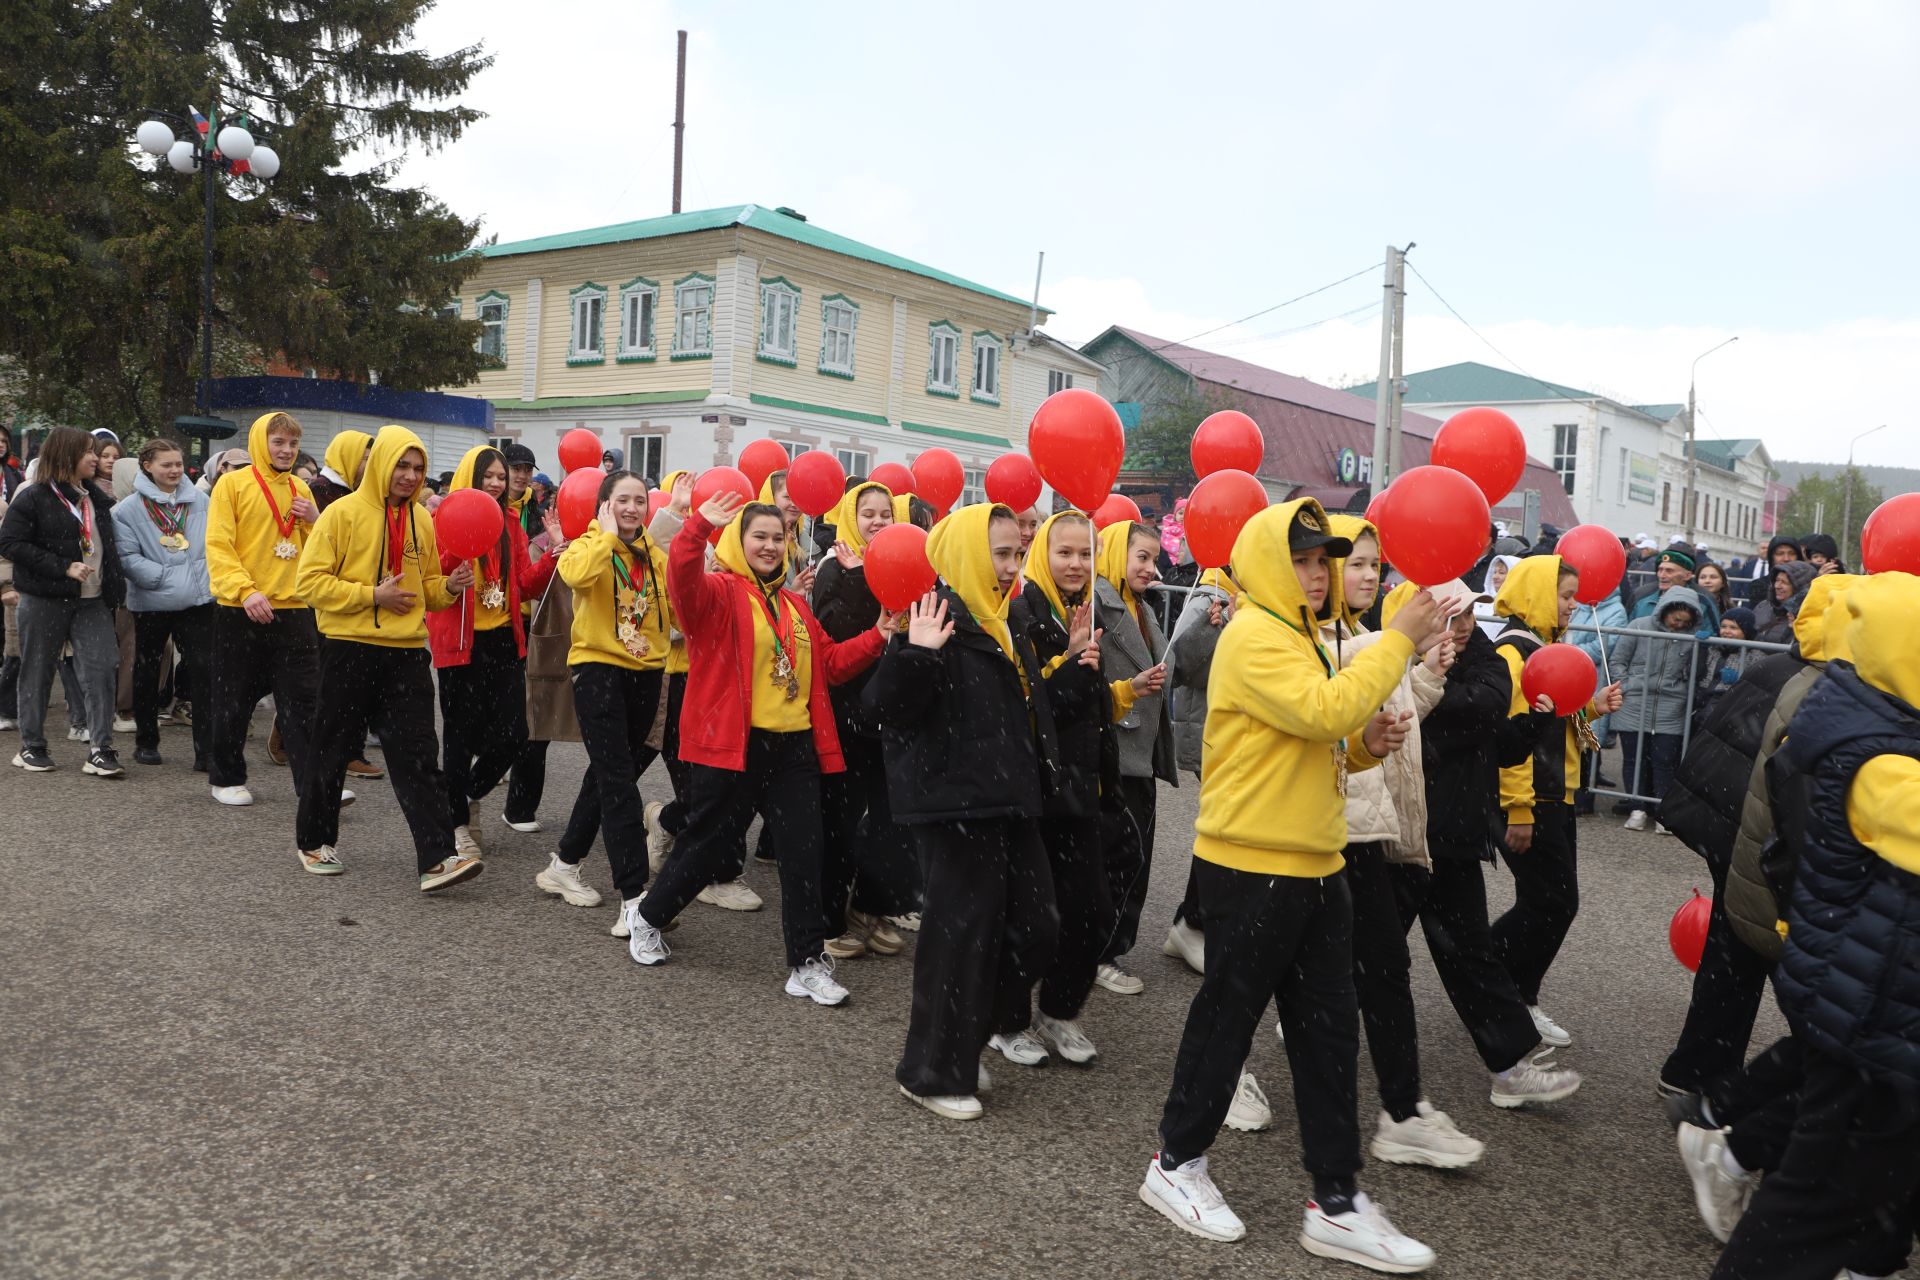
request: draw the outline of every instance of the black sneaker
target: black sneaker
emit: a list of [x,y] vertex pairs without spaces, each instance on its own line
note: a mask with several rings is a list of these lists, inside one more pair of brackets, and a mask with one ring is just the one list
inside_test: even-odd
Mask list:
[[106,778],[118,778],[124,776],[124,770],[119,761],[115,752],[110,749],[97,749],[90,751],[83,767],[83,773]]
[[53,771],[58,767],[45,748],[36,749],[23,747],[12,759],[12,765],[31,772],[42,772]]
[[163,760],[158,750],[154,748],[136,747],[133,756],[136,763],[143,765],[158,766],[163,764]]

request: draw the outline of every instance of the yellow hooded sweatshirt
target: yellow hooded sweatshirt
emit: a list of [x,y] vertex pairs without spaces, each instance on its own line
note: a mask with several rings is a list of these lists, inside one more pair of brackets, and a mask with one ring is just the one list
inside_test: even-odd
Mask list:
[[911,509],[912,495],[908,494],[892,495],[895,523],[913,523]]
[[[1562,560],[1553,554],[1521,558],[1510,571],[1493,604],[1497,615],[1518,618],[1543,644],[1557,641],[1564,632],[1558,621],[1558,587]],[[1510,825],[1532,825],[1536,794],[1533,755],[1519,764],[1500,771],[1500,802]],[[1564,793],[1561,802],[1571,807],[1581,782],[1581,755],[1575,715],[1562,716],[1564,741]],[[1530,708],[1522,689],[1522,670],[1529,651],[1508,643],[1497,648],[1509,668],[1512,688],[1509,717],[1528,715]],[[1585,712],[1598,714],[1590,703]]]
[[318,629],[329,638],[399,648],[418,648],[427,645],[425,613],[451,607],[459,598],[446,589],[432,518],[419,506],[423,483],[398,510],[402,537],[401,580],[417,599],[404,614],[374,604],[374,588],[391,573],[389,519],[393,510],[388,495],[397,462],[409,448],[427,456],[425,447],[413,431],[391,424],[379,430],[355,491],[326,508],[310,534],[298,566],[298,589],[314,610]]
[[[812,638],[806,620],[792,602],[781,598],[782,580],[766,581],[758,576],[746,558],[742,528],[743,510],[726,526],[715,549],[715,557],[725,571],[742,578],[755,587],[764,606],[757,602],[751,610],[754,651],[750,685],[750,727],[773,732],[799,732],[811,729],[810,704],[813,676]],[[784,648],[796,678],[796,696],[787,698],[784,684],[775,682],[772,673]],[[776,635],[772,617],[778,614],[784,636]]]
[[941,580],[960,597],[978,627],[995,641],[1025,683],[1026,675],[1013,644],[1009,623],[1010,595],[1001,590],[991,554],[990,525],[997,514],[1007,519],[1015,518],[1011,509],[1001,504],[978,503],[958,509],[936,523],[927,540],[927,557]]
[[[271,413],[258,416],[249,430],[247,447],[253,465],[227,473],[215,484],[208,507],[207,558],[211,588],[217,604],[239,607],[255,592],[263,593],[276,611],[309,607],[296,585],[299,551],[310,535],[310,526],[295,520],[284,533],[295,496],[312,501],[310,487],[287,471],[275,471],[267,446],[268,428],[279,420],[299,426],[289,415]],[[297,548],[294,557],[280,558],[274,550],[284,537]],[[277,505],[279,520],[272,512]]]
[[[668,663],[673,622],[667,589],[668,555],[645,532],[645,520],[634,544],[623,543],[615,531],[602,529],[597,519],[561,553],[556,571],[573,592],[574,615],[568,664],[599,663],[635,670],[664,670]],[[635,621],[645,642],[645,653],[636,657],[619,638],[618,617],[621,603],[637,604]]]
[[884,484],[869,481],[860,484],[848,491],[823,519],[834,528],[836,540],[846,544],[855,554],[864,555],[867,541],[859,532],[857,510],[861,496],[869,492],[877,492],[886,496],[891,510],[894,497]]
[[[1334,754],[1344,741],[1348,766],[1358,771],[1380,763],[1364,746],[1362,730],[1401,679],[1414,648],[1406,637],[1391,630],[1338,673],[1316,640],[1317,626],[1292,563],[1288,534],[1298,512],[1326,527],[1326,514],[1312,498],[1268,506],[1249,521],[1236,540],[1232,561],[1245,601],[1222,631],[1210,671],[1194,856],[1249,873],[1313,878],[1333,875],[1343,867],[1347,831]],[[1338,602],[1341,581],[1336,573],[1329,584],[1329,598]]]
[[1803,659],[1809,662],[1822,663],[1836,658],[1850,661],[1852,657],[1847,635],[1852,619],[1845,605],[1845,594],[1853,586],[1867,579],[1861,575],[1828,574],[1817,576],[1809,587],[1793,623],[1793,631]]
[[373,436],[355,429],[339,432],[330,442],[323,458],[323,467],[332,472],[349,488],[356,487],[362,465],[373,442]]
[[[1920,651],[1914,644],[1914,628],[1920,621],[1920,577],[1898,571],[1857,577],[1841,598],[1848,621],[1845,644],[1852,654],[1855,671],[1864,682],[1915,707],[1920,707]],[[1920,761],[1906,755],[1884,754],[1868,760],[1855,775],[1847,797],[1847,817],[1853,834],[1868,848],[1910,874],[1920,874]]]
[[[479,632],[492,630],[509,624],[511,620],[505,607],[490,607],[484,603],[485,556],[475,566],[474,631]],[[481,487],[474,473],[481,453],[500,453],[489,444],[470,448],[461,459],[448,486],[448,493],[461,489]],[[493,579],[504,584],[506,577],[514,572],[512,561],[512,544],[503,527],[504,551],[497,545],[491,553]],[[503,510],[503,519],[514,519],[512,509]]]

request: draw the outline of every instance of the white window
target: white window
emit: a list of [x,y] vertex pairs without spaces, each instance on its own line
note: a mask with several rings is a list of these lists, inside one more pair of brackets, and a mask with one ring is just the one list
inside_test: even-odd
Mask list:
[[763,360],[790,365],[796,364],[798,289],[781,277],[761,280],[761,328],[758,354]]
[[941,320],[930,326],[930,358],[927,389],[930,393],[954,397],[958,396],[957,370],[958,328]]
[[603,334],[606,290],[590,282],[572,291],[572,326],[568,363],[597,363],[603,359],[602,332]]
[[1561,478],[1566,492],[1571,495],[1575,490],[1578,438],[1578,424],[1555,424],[1554,429],[1554,448],[1553,467]]
[[711,318],[714,289],[713,278],[696,274],[675,283],[675,305],[676,315],[673,354],[674,359],[711,356]]
[[437,314],[444,319],[458,320],[462,318],[462,305],[459,299],[454,299],[439,308]]
[[871,453],[867,451],[840,448],[836,448],[833,453],[847,477],[870,475],[872,465]]
[[659,286],[654,282],[640,277],[622,286],[619,360],[651,360],[655,354],[655,320]]
[[1048,370],[1048,396],[1073,387],[1073,374],[1057,370]]
[[664,447],[664,438],[656,435],[628,435],[626,439],[626,468],[656,484],[663,478],[662,463]]
[[995,404],[999,403],[1001,341],[990,333],[976,332],[973,336],[974,373],[971,398],[979,402]]
[[506,359],[506,329],[509,307],[507,298],[499,293],[493,292],[481,296],[477,302],[476,315],[482,326],[476,349],[482,356],[504,363]]
[[514,438],[505,436],[489,437],[487,445],[503,453],[509,444],[514,443]]
[[986,473],[984,469],[963,468],[964,487],[958,503],[961,507],[986,501],[984,486]]
[[854,374],[855,337],[858,317],[858,306],[843,296],[831,295],[822,301],[822,335],[819,368],[820,372],[852,378]]

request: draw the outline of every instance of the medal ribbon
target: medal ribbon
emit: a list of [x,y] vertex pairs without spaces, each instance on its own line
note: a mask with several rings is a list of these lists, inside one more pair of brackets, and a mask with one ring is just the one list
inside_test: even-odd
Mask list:
[[399,576],[402,572],[404,561],[405,525],[404,506],[394,506],[389,502],[386,515],[387,529],[387,561],[390,576]]
[[178,536],[184,533],[185,516],[182,507],[172,507],[172,515],[167,514],[168,509],[148,498],[143,497],[143,502],[154,525],[159,528],[164,536]]
[[[280,536],[283,540],[290,539],[296,520],[295,516],[291,509],[291,496],[289,511],[283,519],[272,491],[272,487],[255,464],[250,469],[271,512]],[[293,483],[289,478],[290,491]]]
[[[632,574],[617,548],[610,552],[610,559],[616,578],[616,586],[613,594],[614,618],[617,631],[620,620],[620,587],[624,585],[629,592],[639,597],[653,586],[650,557],[634,552],[636,560],[642,565],[640,583],[636,586]],[[645,607],[646,600],[636,598],[636,621],[640,609]],[[657,591],[653,591],[654,602],[657,606]]]
[[57,483],[50,486],[69,513],[81,525],[81,539],[83,555],[90,554],[94,543],[93,532],[93,509],[90,497],[83,491],[78,508],[68,500]]
[[797,671],[794,632],[795,622],[780,596],[780,590],[777,586],[773,593],[757,592],[761,604],[766,610],[777,654],[786,659],[790,671]]

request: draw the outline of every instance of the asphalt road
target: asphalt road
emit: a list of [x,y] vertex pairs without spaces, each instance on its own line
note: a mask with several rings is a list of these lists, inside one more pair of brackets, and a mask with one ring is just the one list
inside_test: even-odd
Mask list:
[[[0,883],[6,887],[0,973],[0,1274],[9,1277],[262,1277],[1335,1276],[1359,1271],[1309,1257],[1295,1243],[1304,1193],[1282,1049],[1269,1033],[1257,1039],[1253,1064],[1282,1121],[1265,1135],[1224,1134],[1212,1153],[1215,1176],[1250,1231],[1239,1245],[1210,1244],[1183,1234],[1136,1200],[1194,976],[1157,949],[1183,881],[1196,792],[1163,790],[1159,856],[1137,964],[1148,991],[1130,999],[1096,990],[1084,1021],[1103,1054],[1094,1068],[1016,1069],[996,1057],[985,1120],[945,1122],[904,1101],[891,1082],[909,1003],[910,956],[843,963],[851,1004],[828,1010],[783,996],[773,869],[748,870],[770,909],[746,916],[696,904],[675,934],[670,964],[641,971],[607,932],[613,909],[575,910],[533,889],[553,836],[512,834],[484,801],[487,872],[475,882],[430,899],[415,890],[405,827],[386,782],[368,783],[344,820],[340,879],[302,875],[290,852],[293,811],[288,772],[264,764],[255,744],[256,807],[224,810],[187,769],[186,731],[166,731],[168,763],[111,783],[80,774],[81,744],[55,743],[61,771],[39,777],[0,767]],[[1684,1012],[1688,978],[1666,952],[1666,919],[1701,875],[1678,842],[1593,818],[1582,823],[1584,909],[1548,987],[1547,1006],[1578,1038],[1560,1057],[1587,1075],[1582,1093],[1549,1112],[1495,1111],[1483,1073],[1414,936],[1428,1096],[1489,1147],[1480,1167],[1459,1173],[1370,1165],[1362,1180],[1402,1227],[1439,1250],[1438,1276],[1505,1278],[1705,1276],[1718,1249],[1700,1225],[1651,1086]],[[558,829],[583,759],[577,747],[556,746],[544,821]],[[1374,1105],[1362,1053],[1364,1124]],[[588,878],[610,888],[597,851]]]

